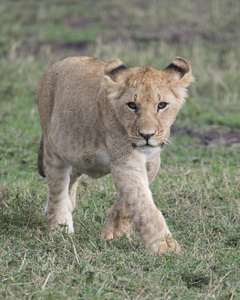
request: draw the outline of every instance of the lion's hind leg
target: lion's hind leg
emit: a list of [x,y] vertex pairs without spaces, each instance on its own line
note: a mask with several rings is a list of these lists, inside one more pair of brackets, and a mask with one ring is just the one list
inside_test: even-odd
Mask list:
[[45,210],[45,214],[46,218],[49,223],[52,230],[59,228],[59,225],[62,224],[67,226],[67,231],[72,234],[74,230],[73,227],[72,213],[74,206],[70,198],[69,193],[70,175],[71,167],[62,160],[60,156],[49,148],[44,147],[44,163],[46,174],[49,192],[49,196],[47,204]]
[[129,238],[130,238],[130,234],[132,223],[132,222],[128,214],[123,201],[120,199],[118,199],[111,208],[107,218],[107,220],[101,231],[101,237],[107,239],[114,239],[112,238],[123,236],[124,234]]
[[72,168],[70,174],[69,192],[69,196],[72,204],[73,209],[75,208],[76,204],[76,196],[77,188],[79,181],[79,179],[82,174],[77,171],[76,169]]

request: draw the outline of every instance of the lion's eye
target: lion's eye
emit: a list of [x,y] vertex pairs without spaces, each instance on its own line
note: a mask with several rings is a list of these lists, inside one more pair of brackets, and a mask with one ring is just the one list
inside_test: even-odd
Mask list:
[[136,110],[137,107],[135,102],[130,102],[128,103],[127,104],[130,109]]
[[158,105],[158,110],[163,109],[169,104],[165,102],[160,102]]

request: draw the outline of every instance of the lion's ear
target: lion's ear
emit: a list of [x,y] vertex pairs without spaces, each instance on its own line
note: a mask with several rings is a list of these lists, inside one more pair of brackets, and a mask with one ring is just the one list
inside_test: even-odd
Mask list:
[[190,84],[190,83],[194,81],[194,78],[192,74],[191,68],[187,61],[184,59],[180,57],[176,57],[164,70],[164,72],[166,72],[170,80],[176,81],[180,86],[184,87],[188,87]]
[[116,82],[118,77],[121,73],[123,71],[127,69],[127,68],[123,63],[122,61],[118,59],[115,59],[110,61],[105,65],[104,72],[105,77],[108,81],[110,79],[112,81]]

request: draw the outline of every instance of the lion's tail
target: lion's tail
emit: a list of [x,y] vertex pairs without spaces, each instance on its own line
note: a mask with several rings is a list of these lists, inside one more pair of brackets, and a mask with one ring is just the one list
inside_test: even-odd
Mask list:
[[38,155],[38,172],[42,177],[46,177],[44,170],[43,158],[44,156],[44,139],[43,134],[40,142],[40,143]]

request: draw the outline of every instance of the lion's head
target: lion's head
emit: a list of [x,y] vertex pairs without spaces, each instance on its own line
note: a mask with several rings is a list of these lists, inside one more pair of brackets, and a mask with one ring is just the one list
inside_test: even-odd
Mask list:
[[[133,148],[145,148],[158,147],[164,144],[170,133],[170,128],[186,98],[187,93],[186,89],[194,79],[192,75],[191,69],[187,61],[177,56],[162,72],[150,66],[138,67],[127,69],[120,60],[113,60],[106,64],[104,71],[104,75],[107,98],[107,102],[103,109],[107,109],[106,115],[109,121],[108,126],[115,126],[116,122],[122,125],[118,127],[118,132],[123,135],[127,136],[130,141]],[[114,116],[111,115],[114,111]]]

